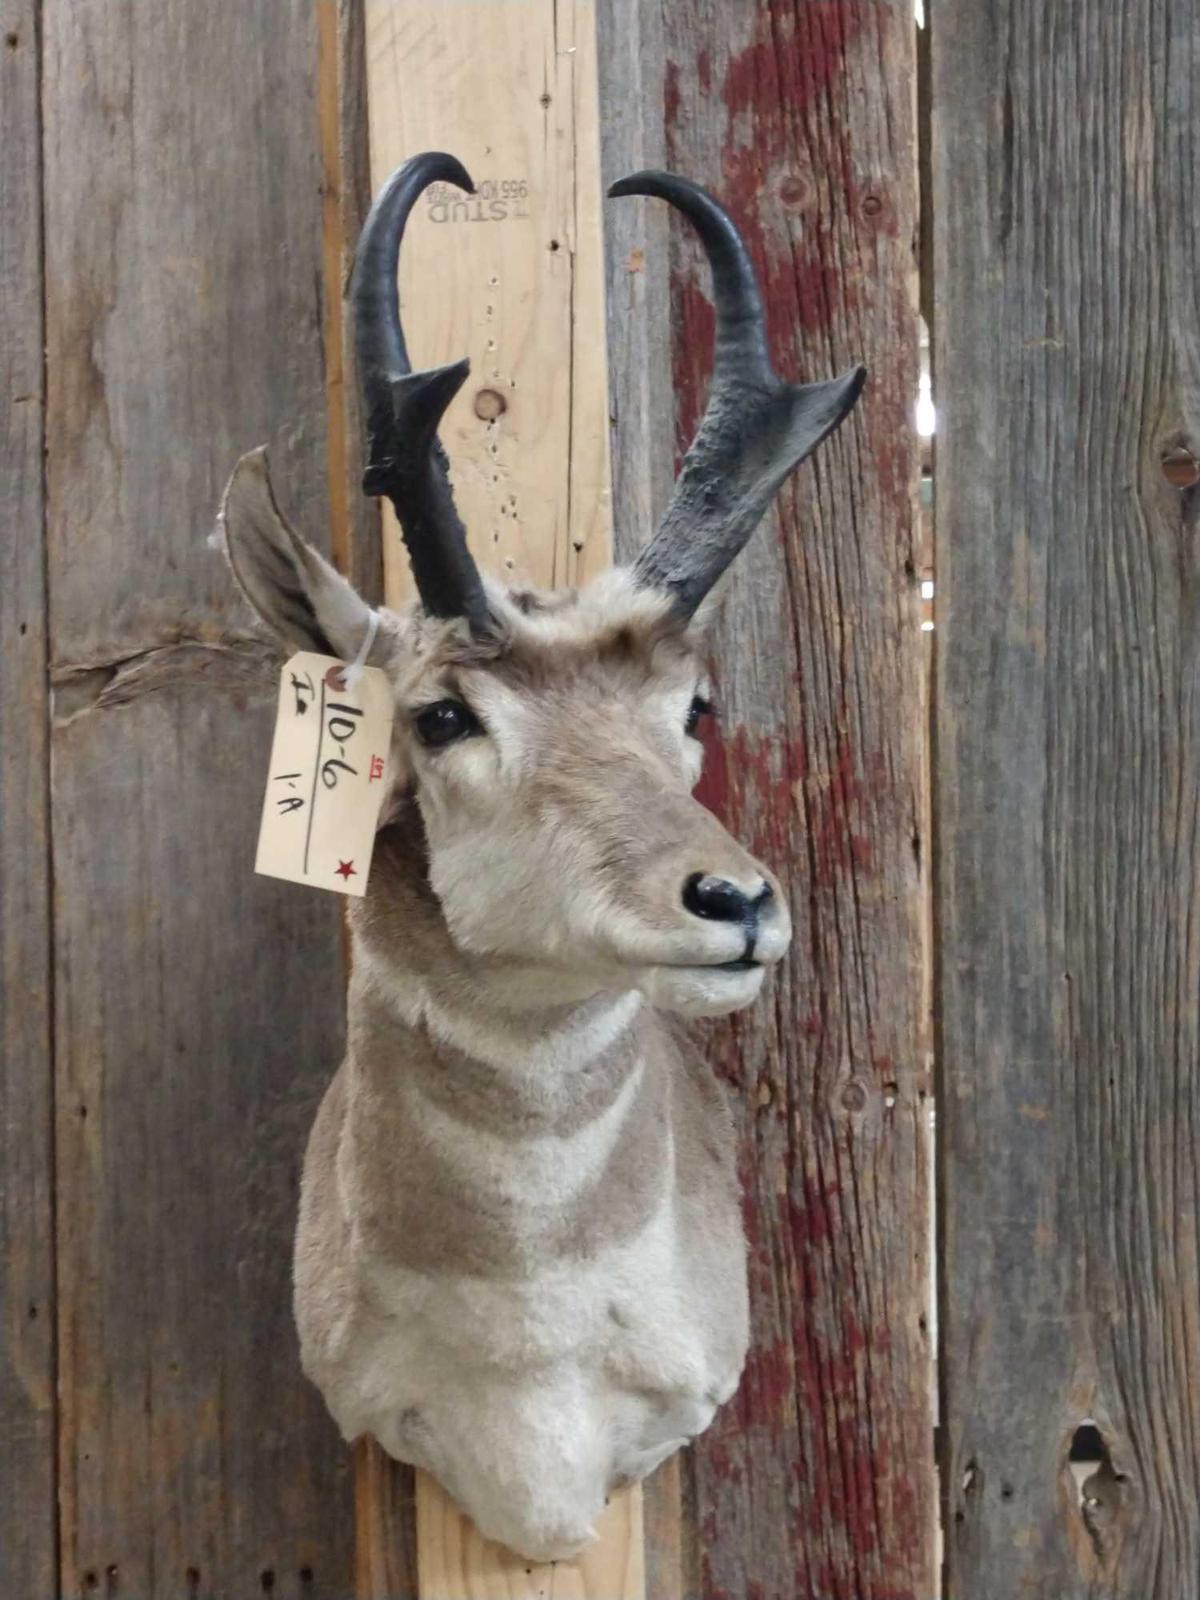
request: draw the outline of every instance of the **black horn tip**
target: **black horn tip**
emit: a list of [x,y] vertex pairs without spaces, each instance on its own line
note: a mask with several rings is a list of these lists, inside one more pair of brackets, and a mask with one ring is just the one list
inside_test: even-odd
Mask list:
[[692,180],[658,169],[645,169],[614,182],[607,191],[609,198],[640,196],[664,200],[687,216],[703,237],[706,233],[717,232],[741,245],[741,238],[726,208],[713,194]]
[[868,369],[864,363],[858,363],[834,381],[837,390],[839,408],[838,421],[843,419],[851,411],[858,400],[865,386],[868,376]]
[[396,377],[391,384],[395,428],[400,434],[431,435],[435,432],[448,406],[462,387],[470,371],[470,360],[465,357],[456,362],[435,368],[425,369]]
[[381,198],[395,184],[403,184],[407,188],[410,183],[423,188],[435,182],[450,182],[470,195],[475,192],[474,183],[462,162],[450,153],[442,151],[426,151],[411,157],[395,170],[381,192]]

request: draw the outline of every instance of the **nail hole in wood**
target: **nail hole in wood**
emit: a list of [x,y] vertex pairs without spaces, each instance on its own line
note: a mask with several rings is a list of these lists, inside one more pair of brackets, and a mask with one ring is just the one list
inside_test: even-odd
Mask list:
[[18,33],[11,31],[5,34],[5,43],[10,50],[14,50],[18,48],[20,42]]
[[311,1585],[314,1578],[314,1573],[312,1568],[306,1565],[300,1568],[299,1573],[299,1580],[302,1585]]
[[273,1569],[264,1569],[260,1574],[260,1587],[265,1594],[273,1591],[275,1584],[275,1573]]

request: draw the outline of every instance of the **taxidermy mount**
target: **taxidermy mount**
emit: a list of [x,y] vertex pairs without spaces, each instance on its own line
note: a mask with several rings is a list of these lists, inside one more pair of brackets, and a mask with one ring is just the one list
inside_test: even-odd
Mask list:
[[407,216],[428,184],[473,185],[454,157],[430,152],[408,161],[385,185],[362,230],[350,289],[367,435],[366,492],[393,501],[420,597],[402,612],[375,612],[279,514],[261,450],[240,461],[221,512],[227,555],[246,598],[283,645],[351,660],[369,637],[369,665],[385,671],[395,700],[386,798],[365,898],[353,901],[347,1054],[326,1093],[306,1150],[295,1258],[295,1303],[304,1365],[347,1439],[371,1433],[392,1456],[432,1472],[488,1536],[535,1560],[571,1557],[588,1541],[610,1490],[644,1476],[706,1426],[737,1385],[748,1343],[746,1269],[731,1120],[720,1084],[671,1021],[747,1007],[790,942],[788,896],[769,868],[751,858],[692,794],[702,763],[696,725],[708,710],[704,655],[722,576],[749,539],[780,485],[853,408],[865,376],[860,367],[833,381],[793,386],[771,368],[760,292],[745,245],[723,207],[694,183],[657,171],[616,183],[610,194],[656,196],[678,208],[697,232],[711,268],[716,319],[714,378],[706,411],[661,524],[634,563],[575,591],[516,590],[482,576],[469,552],[436,430],[468,363],[413,372],[401,328],[396,269]]

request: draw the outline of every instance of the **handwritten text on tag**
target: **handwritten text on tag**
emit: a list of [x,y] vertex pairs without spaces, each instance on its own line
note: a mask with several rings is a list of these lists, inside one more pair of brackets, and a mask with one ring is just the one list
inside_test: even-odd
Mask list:
[[365,668],[352,688],[335,687],[344,682],[345,664],[332,657],[301,651],[284,665],[255,865],[255,872],[356,896],[365,892],[381,803],[384,797],[394,701],[387,677],[379,669]]

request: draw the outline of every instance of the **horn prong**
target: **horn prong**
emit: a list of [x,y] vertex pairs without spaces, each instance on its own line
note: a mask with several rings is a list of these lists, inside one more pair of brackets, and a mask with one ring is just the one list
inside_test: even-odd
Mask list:
[[667,172],[646,170],[612,184],[609,196],[641,195],[665,200],[687,217],[699,237],[712,273],[716,330],[712,386],[704,415],[684,460],[672,498],[654,536],[635,562],[634,574],[643,585],[667,589],[681,618],[687,620],[748,540],[780,486],[854,407],[867,373],[860,365],[838,379],[797,386],[781,380],[771,364],[761,292],[746,244],[726,209],[699,185]]
[[412,158],[391,175],[372,207],[360,235],[350,287],[367,444],[363,488],[369,495],[386,495],[395,507],[422,603],[433,616],[466,618],[475,632],[486,632],[491,619],[482,580],[467,546],[466,533],[454,504],[446,458],[436,437],[439,423],[470,369],[467,361],[413,373],[401,322],[397,278],[399,254],[408,217],[421,194],[433,182],[446,182],[473,194],[473,182],[460,161],[445,152],[427,152]]

